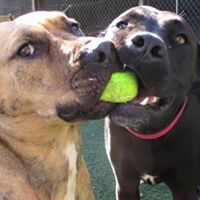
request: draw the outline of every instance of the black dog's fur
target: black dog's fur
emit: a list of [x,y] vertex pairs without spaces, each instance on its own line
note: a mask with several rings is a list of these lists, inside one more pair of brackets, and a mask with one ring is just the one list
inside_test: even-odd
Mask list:
[[[163,182],[169,187],[175,200],[197,200],[196,188],[200,181],[200,93],[199,74],[197,66],[200,67],[199,60],[199,48],[195,37],[191,28],[183,18],[173,13],[165,11],[160,11],[151,7],[144,6],[140,6],[127,11],[114,20],[105,32],[105,37],[111,39],[114,43],[118,51],[121,61],[125,64],[124,67],[131,69],[137,74],[139,82],[139,91],[138,98],[129,103],[120,104],[111,114],[106,120],[105,131],[106,137],[106,150],[114,172],[116,180],[116,195],[118,200],[139,200],[139,186],[141,177],[148,182],[154,183]],[[126,126],[144,135],[148,135],[160,131],[170,123],[182,106],[188,95],[188,101],[185,111],[176,125],[167,135],[153,140],[140,139],[129,133],[126,128]],[[148,101],[146,105],[141,105],[142,100],[149,96]]]

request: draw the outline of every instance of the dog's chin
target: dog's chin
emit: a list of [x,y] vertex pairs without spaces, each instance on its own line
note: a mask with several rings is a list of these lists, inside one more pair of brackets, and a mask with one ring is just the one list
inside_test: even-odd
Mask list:
[[169,123],[175,111],[178,106],[178,102],[176,97],[163,97],[161,98],[157,96],[153,96],[143,89],[144,90],[139,91],[138,96],[133,100],[131,102],[120,104],[113,110],[109,116],[110,116],[111,121],[118,125],[126,128],[130,128],[138,132],[143,133],[151,133],[157,131],[158,131],[164,127]]
[[106,116],[115,108],[116,104],[103,102],[104,101],[98,101],[95,105],[90,108],[86,109],[86,110],[77,105],[76,106],[68,107],[69,106],[59,107],[57,109],[57,115],[63,120],[67,122],[72,122],[90,120],[102,118]]

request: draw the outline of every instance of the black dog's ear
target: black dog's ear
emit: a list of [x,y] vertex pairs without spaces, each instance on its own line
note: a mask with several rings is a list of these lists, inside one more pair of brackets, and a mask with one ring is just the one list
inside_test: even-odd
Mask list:
[[[191,89],[191,93],[199,94],[197,96],[200,104],[200,44],[200,43],[197,43],[197,59],[196,63],[197,65],[196,78],[193,84]],[[199,93],[197,93],[198,91]]]
[[200,41],[197,45],[197,80],[200,81]]
[[200,72],[200,42],[198,43],[197,52],[198,50],[197,57],[197,65]]

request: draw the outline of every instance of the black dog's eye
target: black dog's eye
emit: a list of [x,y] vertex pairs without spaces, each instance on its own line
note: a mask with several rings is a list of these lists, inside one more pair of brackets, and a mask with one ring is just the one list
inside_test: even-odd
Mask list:
[[126,21],[121,21],[117,23],[116,26],[120,29],[124,29],[128,27],[128,22]]
[[33,45],[29,44],[25,44],[21,46],[18,51],[17,54],[18,55],[22,57],[27,57],[32,55],[35,51],[35,49]]
[[182,34],[178,35],[175,39],[175,43],[179,45],[182,45],[187,44],[187,39],[186,35]]

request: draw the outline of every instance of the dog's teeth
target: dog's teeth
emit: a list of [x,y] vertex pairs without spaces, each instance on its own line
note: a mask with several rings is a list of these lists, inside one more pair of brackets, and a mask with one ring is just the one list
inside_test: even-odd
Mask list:
[[148,102],[149,101],[149,97],[147,97],[142,101],[140,102],[140,106],[141,105],[145,106]]
[[123,70],[125,70],[128,66],[125,64],[123,66]]
[[155,103],[159,101],[159,97],[154,96],[151,101],[153,103]]
[[96,81],[96,78],[88,78],[89,81]]

